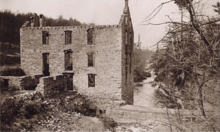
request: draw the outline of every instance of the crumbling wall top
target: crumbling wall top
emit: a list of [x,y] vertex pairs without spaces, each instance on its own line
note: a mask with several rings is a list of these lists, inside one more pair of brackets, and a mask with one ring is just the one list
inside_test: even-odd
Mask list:
[[46,30],[55,29],[75,29],[73,28],[80,29],[88,29],[92,28],[97,29],[112,28],[118,28],[122,26],[120,25],[103,25],[89,26],[59,26],[49,27],[51,26],[43,27],[28,27],[24,25],[23,27],[22,25],[22,29],[27,30],[33,29],[31,30],[42,29]]

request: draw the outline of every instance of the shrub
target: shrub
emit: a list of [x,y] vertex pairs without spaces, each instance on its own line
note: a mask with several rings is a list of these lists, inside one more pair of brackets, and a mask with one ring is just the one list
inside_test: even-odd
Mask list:
[[103,118],[104,127],[109,130],[112,131],[114,131],[114,128],[118,126],[117,122],[115,122],[112,118],[106,117]]
[[89,113],[89,106],[90,102],[87,100],[85,96],[75,93],[74,95],[71,95],[59,98],[60,99],[53,99],[49,100],[48,104],[53,104],[57,105],[53,107],[59,107],[60,110],[64,112],[75,112],[80,113],[84,115],[88,115]]
[[[33,115],[48,111],[47,110],[47,105],[43,103],[43,99],[39,100],[40,99],[35,97],[40,93],[36,92],[35,93],[29,94],[25,94],[15,95],[6,99],[5,100],[1,105],[1,131],[12,131],[16,130],[21,127],[20,124],[24,121],[33,117]],[[20,120],[18,124],[16,120]],[[20,122],[21,120],[22,122]],[[25,122],[24,124],[26,124]]]
[[146,65],[146,61],[149,60],[150,60],[150,58],[153,53],[154,52],[147,49],[143,50],[143,49],[134,48],[134,62],[133,60],[134,66],[134,82],[140,82],[145,79],[146,79],[144,74]]
[[8,68],[4,69],[2,72],[1,70],[1,74],[0,72],[1,76],[24,76],[25,74],[25,73],[21,68],[17,68],[9,69],[11,68]]

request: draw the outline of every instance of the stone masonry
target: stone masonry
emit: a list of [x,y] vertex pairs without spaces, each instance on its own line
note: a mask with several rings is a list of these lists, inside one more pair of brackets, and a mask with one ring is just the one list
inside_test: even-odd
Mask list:
[[20,30],[21,52],[21,67],[27,75],[36,75],[43,74],[46,76],[69,75],[73,77],[69,79],[73,85],[73,89],[80,93],[88,96],[95,100],[99,99],[106,100],[107,103],[112,100],[117,101],[124,101],[128,104],[133,104],[133,60],[133,41],[134,35],[130,13],[128,4],[128,0],[125,0],[125,6],[119,24],[117,25],[77,26],[72,26],[46,27],[43,15],[40,15],[40,19],[37,15],[31,18],[31,22],[25,22]]
[[58,76],[50,77],[52,76],[48,77],[44,77],[40,78],[38,86],[37,85],[36,90],[40,92],[44,97],[51,96],[51,95],[59,93],[63,91],[66,91],[66,89],[64,85],[63,84],[64,80],[65,80],[63,76],[64,75],[56,75]]
[[0,76],[1,87],[4,88],[12,88],[18,90],[34,90],[37,86],[39,82],[39,78],[43,77],[43,75],[34,75],[32,76],[18,76],[20,77],[12,76]]

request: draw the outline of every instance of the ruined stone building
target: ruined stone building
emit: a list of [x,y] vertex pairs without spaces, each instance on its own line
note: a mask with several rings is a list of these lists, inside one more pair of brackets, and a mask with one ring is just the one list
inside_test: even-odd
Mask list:
[[[20,28],[21,62],[21,67],[27,75],[38,75],[42,74],[47,77],[52,76],[63,76],[67,79],[64,83],[69,90],[75,90],[81,94],[88,95],[91,99],[112,100],[118,101],[123,100],[128,104],[133,104],[133,43],[134,33],[128,4],[128,0],[125,0],[125,6],[118,25],[78,26],[66,26],[48,27],[43,16],[43,15],[31,17],[31,23],[27,22]],[[102,103],[106,105],[106,102]]]

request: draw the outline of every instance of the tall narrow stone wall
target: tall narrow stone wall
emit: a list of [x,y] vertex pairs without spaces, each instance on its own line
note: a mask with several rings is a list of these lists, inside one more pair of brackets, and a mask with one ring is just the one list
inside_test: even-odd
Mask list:
[[131,18],[129,9],[128,5],[128,1],[125,1],[125,7],[119,23],[122,27],[122,66],[122,87],[122,99],[126,101],[127,104],[133,104],[134,89],[133,74],[134,70],[133,72],[134,65],[133,67],[134,56],[133,52],[134,38],[134,33]]

